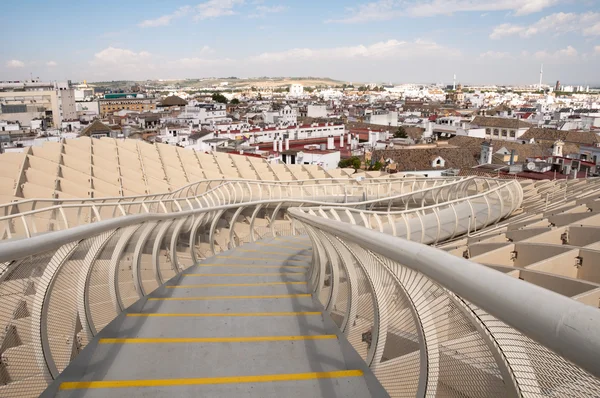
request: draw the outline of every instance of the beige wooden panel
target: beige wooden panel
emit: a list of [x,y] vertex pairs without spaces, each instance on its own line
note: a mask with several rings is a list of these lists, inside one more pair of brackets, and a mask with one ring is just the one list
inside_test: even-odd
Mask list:
[[0,195],[11,195],[14,193],[16,181],[14,179],[0,176]]
[[0,161],[2,165],[10,164],[21,165],[26,155],[26,153],[22,152],[19,153],[15,152],[8,152],[10,153],[5,153],[0,155]]
[[125,196],[138,195],[146,195],[146,186],[142,179],[132,179],[125,177],[121,178],[123,189],[131,193],[125,194]]
[[52,175],[36,169],[28,168],[25,173],[26,177],[26,181],[31,183],[45,187],[54,190],[55,182],[57,178],[57,175]]
[[151,167],[146,167],[145,165],[144,169],[146,176],[152,178],[161,180],[166,181],[166,176],[164,172],[164,170]]
[[83,184],[72,181],[63,178],[59,180],[59,185],[60,191],[79,198],[85,198],[90,196],[90,189],[88,184]]
[[68,167],[83,173],[88,174],[90,173],[90,159],[85,160],[74,156],[65,154],[63,157],[63,162],[64,166]]
[[139,183],[143,184],[144,182],[143,174],[141,169],[136,169],[124,168],[125,167],[121,168],[121,175],[131,180],[135,180],[140,182]]
[[91,138],[87,137],[79,137],[75,139],[65,139],[65,143],[67,146],[71,146],[79,148],[82,150],[89,152],[92,144]]
[[23,197],[27,199],[32,198],[53,198],[54,193],[54,189],[52,189],[29,182],[23,184],[22,190],[23,192]]
[[128,150],[132,152],[137,152],[137,145],[138,141],[136,140],[124,139],[126,140],[117,140],[116,143],[119,148],[123,148]]
[[93,178],[92,180],[93,186],[95,191],[100,191],[104,193],[108,194],[108,196],[120,196],[120,186],[118,185],[109,183],[102,180],[98,178]]
[[84,185],[89,184],[90,178],[89,170],[90,169],[88,165],[88,174],[65,166],[60,166],[60,170],[62,175],[62,178],[71,181]]
[[100,179],[108,183],[114,184],[118,184],[119,178],[119,173],[114,169],[104,169],[98,166],[94,166],[93,169],[94,177],[98,179]]
[[[15,180],[19,177],[20,169],[21,171],[21,166],[20,164],[10,163],[0,163],[1,164],[0,171],[0,177],[15,179]],[[0,162],[2,162],[4,158],[0,157]]]
[[158,194],[165,193],[169,192],[169,185],[165,183],[161,183],[160,181],[154,180],[149,180],[148,189],[149,193],[152,194]]
[[32,155],[28,155],[28,159],[30,168],[46,172],[52,175],[56,174],[58,170],[58,163],[50,161],[46,159],[38,157]]
[[68,145],[64,145],[63,150],[64,154],[75,157],[75,158],[79,158],[85,161],[89,162],[91,157],[91,153],[89,149],[87,150],[77,147]]
[[46,142],[42,147],[32,147],[32,154],[35,156],[47,159],[56,162],[58,162],[61,153],[62,145],[59,143],[50,142]]

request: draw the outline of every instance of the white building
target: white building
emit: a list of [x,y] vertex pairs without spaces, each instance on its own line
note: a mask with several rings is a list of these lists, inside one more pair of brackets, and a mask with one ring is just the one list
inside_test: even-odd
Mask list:
[[292,96],[296,96],[294,97],[301,96],[304,94],[304,89],[303,85],[299,84],[293,84],[290,86],[289,95]]
[[270,124],[279,124],[288,126],[297,124],[297,109],[293,108],[286,104],[282,109],[275,111],[267,111],[263,113],[264,122]]
[[286,164],[291,165],[297,164],[316,165],[321,166],[323,169],[328,170],[337,168],[341,158],[340,151],[323,149],[319,148],[319,145],[307,145],[308,148],[300,151],[294,150],[283,151],[281,154],[281,161]]
[[178,122],[190,125],[215,124],[231,122],[231,118],[227,118],[226,106],[223,104],[214,103],[216,104],[193,103],[185,106],[184,111],[177,116]]
[[23,126],[29,127],[33,119],[45,119],[55,127],[60,127],[63,120],[73,120],[77,118],[74,91],[71,87],[70,82],[42,82],[35,80],[20,82],[0,82],[0,120],[18,121]]
[[308,105],[306,111],[306,116],[312,118],[326,118],[328,115],[327,110],[327,106],[325,105]]
[[366,123],[378,125],[389,126],[394,126],[394,127],[399,125],[398,120],[398,111],[390,111],[376,110],[366,114]]

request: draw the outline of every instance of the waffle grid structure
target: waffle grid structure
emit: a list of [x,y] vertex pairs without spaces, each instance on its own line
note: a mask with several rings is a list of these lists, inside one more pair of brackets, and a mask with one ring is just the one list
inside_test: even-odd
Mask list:
[[[520,396],[586,397],[600,395],[600,340],[594,331],[599,327],[600,275],[596,267],[600,241],[600,180],[538,181],[467,177],[433,179],[373,175],[349,176],[341,170],[327,172],[309,165],[276,167],[257,159],[233,155],[195,153],[178,148],[129,141],[79,139],[27,150],[23,156],[0,156],[9,165],[1,178],[12,179],[14,190],[4,191],[0,223],[0,397],[58,396],[162,396],[166,394],[234,396],[251,385],[257,396],[276,396],[286,389],[299,396],[425,396],[458,397]],[[242,368],[219,373],[220,365],[203,368],[196,356],[226,349]],[[166,376],[126,361],[140,349],[170,363]],[[174,350],[182,354],[180,361],[168,354]],[[289,356],[289,366],[277,362]],[[254,367],[244,360],[258,361]]]

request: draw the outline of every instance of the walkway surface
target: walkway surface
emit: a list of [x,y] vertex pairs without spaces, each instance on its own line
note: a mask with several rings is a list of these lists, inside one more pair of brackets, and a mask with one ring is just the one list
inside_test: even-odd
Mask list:
[[311,245],[307,237],[290,237],[265,240],[222,253],[194,266],[130,308],[101,332],[100,339],[90,344],[63,373],[44,396],[73,397],[156,397],[162,396],[195,397],[366,397],[382,395],[363,362],[309,293],[306,282],[308,267],[312,259]]

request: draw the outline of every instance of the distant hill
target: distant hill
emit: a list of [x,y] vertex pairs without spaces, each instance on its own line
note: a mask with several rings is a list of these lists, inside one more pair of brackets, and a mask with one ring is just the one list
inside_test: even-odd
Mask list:
[[219,86],[223,83],[227,83],[227,87],[237,89],[241,89],[254,87],[259,88],[266,88],[270,87],[275,88],[288,86],[292,84],[301,84],[306,87],[325,86],[340,86],[346,83],[346,82],[329,78],[313,77],[267,77],[245,78],[230,77],[224,78],[216,78],[204,78],[173,80],[155,80],[135,81],[131,80],[113,81],[90,82],[93,86],[111,89],[125,89],[137,84],[144,86],[152,86],[157,88],[168,87],[187,87],[196,89],[209,88],[215,86]]

